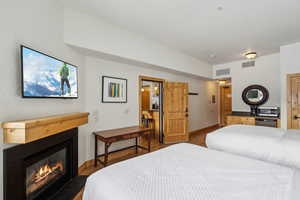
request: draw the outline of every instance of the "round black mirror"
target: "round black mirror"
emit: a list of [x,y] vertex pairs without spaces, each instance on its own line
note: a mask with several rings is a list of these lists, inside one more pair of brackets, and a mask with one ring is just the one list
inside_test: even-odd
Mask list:
[[251,85],[244,89],[244,90],[242,94],[242,98],[244,102],[248,105],[253,106],[257,106],[255,107],[262,105],[267,102],[268,98],[269,98],[269,94],[268,90],[264,87],[260,85]]

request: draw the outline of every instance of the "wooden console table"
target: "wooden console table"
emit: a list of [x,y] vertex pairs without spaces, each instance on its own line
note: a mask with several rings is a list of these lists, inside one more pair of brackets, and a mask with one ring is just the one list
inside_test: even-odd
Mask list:
[[[151,149],[151,136],[154,130],[151,128],[145,128],[137,126],[133,126],[133,127],[122,128],[95,132],[93,133],[95,137],[95,149],[94,162],[95,168],[97,165],[97,161],[101,163],[102,165],[106,166],[108,161],[108,155],[115,152],[124,150],[135,147],[136,155],[138,152],[138,148],[139,148],[150,151]],[[135,138],[135,145],[121,149],[115,151],[109,152],[108,153],[108,149],[113,142],[116,142],[124,140],[133,139],[131,138]],[[148,144],[148,148],[144,148],[144,147],[138,145],[138,137],[140,137],[141,136],[147,136]],[[106,153],[98,155],[98,140],[102,141],[105,145],[104,149]],[[104,156],[104,162],[97,158]]]

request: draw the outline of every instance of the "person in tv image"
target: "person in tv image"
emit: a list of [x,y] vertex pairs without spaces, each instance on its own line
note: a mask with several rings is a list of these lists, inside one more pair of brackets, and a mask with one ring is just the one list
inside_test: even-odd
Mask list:
[[65,62],[59,72],[61,79],[61,94],[62,96],[65,95],[64,86],[66,82],[66,84],[68,88],[68,92],[70,96],[71,94],[71,89],[69,81],[69,74],[70,72],[68,67],[66,63]]

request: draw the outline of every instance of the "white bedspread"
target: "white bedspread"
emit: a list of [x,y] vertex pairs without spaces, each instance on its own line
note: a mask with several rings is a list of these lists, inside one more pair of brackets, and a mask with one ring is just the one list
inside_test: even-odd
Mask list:
[[296,180],[295,171],[289,168],[252,159],[204,148],[190,144],[178,144],[167,148],[148,154],[115,164],[100,170],[89,177],[87,181],[83,197],[83,200],[292,200],[300,199],[300,198],[292,195],[297,195],[299,187],[292,182]]

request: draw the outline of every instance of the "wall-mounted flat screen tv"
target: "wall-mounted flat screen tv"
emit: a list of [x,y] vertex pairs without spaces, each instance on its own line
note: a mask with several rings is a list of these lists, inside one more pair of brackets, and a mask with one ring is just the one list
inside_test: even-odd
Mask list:
[[40,52],[24,46],[21,46],[21,52],[22,74],[22,96],[25,98],[78,98],[78,92],[77,67],[73,65]]

